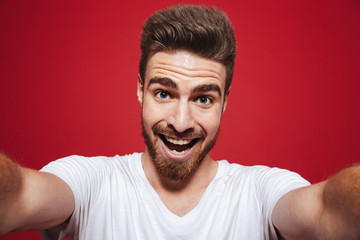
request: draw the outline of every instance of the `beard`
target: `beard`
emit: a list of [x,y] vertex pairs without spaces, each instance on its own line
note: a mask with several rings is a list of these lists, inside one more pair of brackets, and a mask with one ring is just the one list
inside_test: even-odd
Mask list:
[[[141,125],[142,123],[142,133],[151,158],[153,162],[155,167],[160,175],[166,178],[179,181],[184,180],[191,176],[196,170],[206,156],[214,146],[219,133],[220,128],[217,129],[216,135],[212,138],[210,142],[205,145],[203,149],[199,148],[194,153],[190,158],[182,162],[172,161],[165,158],[156,144],[156,142],[151,140],[149,133],[146,132],[142,118]],[[177,132],[173,127],[163,126],[159,123],[152,128],[152,130],[155,136],[158,136],[158,141],[163,141],[159,136],[159,134],[167,135],[171,136],[175,136],[179,138],[198,138],[197,142],[206,138],[207,133],[203,130],[196,132],[191,129],[187,130],[182,133]]]

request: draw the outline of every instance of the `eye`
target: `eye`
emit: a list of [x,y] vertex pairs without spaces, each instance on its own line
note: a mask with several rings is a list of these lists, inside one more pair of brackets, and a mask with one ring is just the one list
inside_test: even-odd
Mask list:
[[156,92],[155,96],[160,99],[162,100],[166,100],[170,98],[170,95],[167,91],[161,90],[157,92]]
[[200,96],[197,98],[197,102],[201,104],[202,105],[208,105],[212,103],[212,99],[206,96]]

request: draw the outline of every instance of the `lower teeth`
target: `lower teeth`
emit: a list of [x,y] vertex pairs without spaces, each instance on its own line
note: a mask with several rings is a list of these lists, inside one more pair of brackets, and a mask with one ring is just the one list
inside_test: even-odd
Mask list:
[[186,151],[187,153],[189,149],[185,149],[187,150],[184,150],[180,152],[179,152],[175,150],[171,150],[172,153],[176,155],[182,155],[186,153]]

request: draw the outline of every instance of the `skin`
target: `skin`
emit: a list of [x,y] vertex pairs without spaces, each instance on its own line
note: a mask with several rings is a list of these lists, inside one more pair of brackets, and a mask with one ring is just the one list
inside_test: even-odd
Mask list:
[[[194,54],[184,51],[170,53],[160,52],[155,54],[149,59],[144,81],[139,78],[137,91],[139,101],[142,106],[143,130],[158,153],[156,157],[168,162],[175,162],[179,160],[174,156],[169,154],[159,134],[164,134],[176,139],[182,138],[180,133],[186,132],[190,129],[197,133],[206,132],[205,137],[200,139],[193,147],[196,156],[196,151],[201,152],[216,138],[222,115],[226,107],[228,95],[224,93],[225,79],[225,67],[218,62],[202,58]],[[358,225],[360,216],[359,191],[360,186],[352,187],[349,191],[346,186],[353,186],[354,180],[358,182],[360,170],[359,166],[343,170],[341,176],[337,175],[326,181],[292,191],[284,195],[276,204],[272,216],[273,223],[281,235],[287,239],[358,239],[359,235]],[[143,166],[146,175],[164,203],[173,213],[179,216],[183,216],[193,209],[200,199],[204,191],[215,175],[217,169],[217,165],[208,152],[198,165],[194,165],[195,171],[185,179],[180,180],[172,179],[158,171],[156,164],[147,146],[142,158]],[[197,92],[193,89],[205,84],[214,84],[221,90],[216,92],[215,88],[208,92]],[[199,101],[199,96],[210,96],[213,100],[210,104],[204,106],[203,102]],[[156,126],[169,127],[177,131],[157,131]],[[338,207],[344,205],[344,201],[338,200],[342,198],[350,199],[340,211]],[[171,79],[171,84],[166,81],[153,81],[153,79]],[[183,161],[192,161],[192,157],[180,159]]]
[[305,239],[309,240],[316,239],[348,239],[360,239],[360,166],[359,164],[343,169],[329,179],[313,185],[303,188],[297,189],[286,194],[277,202],[273,211],[272,217],[274,225],[286,239]]
[[[67,220],[72,213],[75,205],[73,193],[66,183],[59,178],[52,174],[42,172],[22,167],[16,164],[6,156],[0,153],[0,162],[10,164],[0,164],[0,181],[5,181],[3,172],[16,172],[16,175],[8,176],[11,180],[11,184],[17,187],[13,187],[13,191],[7,194],[4,198],[0,199],[0,235],[10,231],[40,230],[49,228],[60,224]],[[1,188],[0,193],[4,193]]]
[[[208,185],[214,177],[218,166],[206,150],[216,138],[223,113],[226,107],[228,96],[224,91],[226,73],[223,65],[215,61],[205,59],[186,51],[180,51],[171,53],[159,52],[149,58],[144,81],[139,78],[137,92],[142,109],[143,130],[149,138],[149,143],[142,157],[142,165],[147,178],[170,211],[179,216],[184,216],[196,206]],[[289,239],[360,239],[360,231],[358,227],[360,223],[360,166],[356,165],[342,170],[328,180],[289,192],[282,197],[276,204],[272,214],[273,223],[283,237]],[[5,193],[0,198],[0,235],[10,231],[40,230],[50,228],[65,222],[72,214],[75,204],[73,193],[66,183],[54,175],[21,167],[4,155],[0,154],[0,193]],[[180,164],[188,162],[193,171],[180,179],[160,171],[156,166],[156,160],[172,163]],[[180,140],[199,139],[187,153],[172,155],[164,145],[161,134],[173,139]],[[148,146],[152,146],[156,151],[156,159],[152,157]],[[151,79],[167,79],[165,82]]]
[[[224,91],[225,86],[226,70],[224,65],[218,62],[206,59],[185,51],[178,51],[173,53],[158,52],[151,56],[148,62],[144,81],[139,78],[137,92],[139,101],[142,107],[142,115],[143,129],[150,142],[147,146],[142,158],[145,174],[167,207],[176,215],[183,216],[193,208],[200,199],[202,194],[217,172],[217,164],[210,156],[209,151],[216,139],[219,129],[222,115],[225,109],[228,95]],[[198,139],[195,145],[185,154],[173,154],[160,137],[159,132],[166,137],[178,140],[185,140]],[[192,169],[181,178],[171,177],[160,171],[156,165],[156,161],[162,161],[166,165],[186,165]],[[149,148],[149,144],[155,149],[156,155],[152,154]]]

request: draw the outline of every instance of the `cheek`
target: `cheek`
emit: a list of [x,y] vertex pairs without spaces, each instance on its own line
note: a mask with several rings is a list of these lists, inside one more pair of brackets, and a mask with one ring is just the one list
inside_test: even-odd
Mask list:
[[214,110],[216,111],[201,111],[194,114],[194,118],[196,118],[196,122],[206,131],[208,135],[213,136],[215,135],[220,125],[221,121],[221,113],[222,112]]
[[158,104],[154,103],[152,99],[148,98],[149,99],[144,99],[145,101],[143,102],[142,111],[142,115],[144,124],[146,127],[151,129],[155,124],[163,120],[165,116],[163,114],[167,112],[163,110],[165,109],[160,107],[159,108]]

